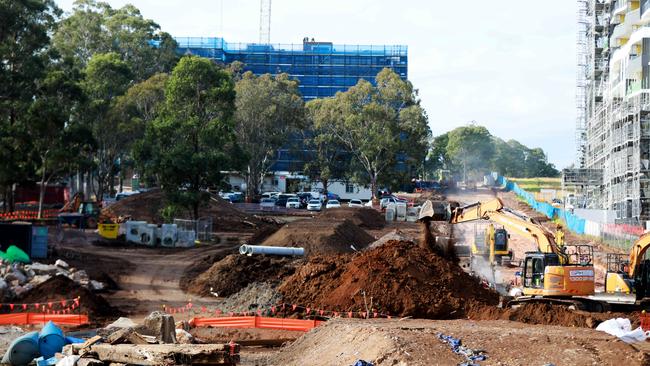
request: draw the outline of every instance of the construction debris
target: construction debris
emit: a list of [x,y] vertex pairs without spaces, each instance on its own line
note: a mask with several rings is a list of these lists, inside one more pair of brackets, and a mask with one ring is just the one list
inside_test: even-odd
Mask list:
[[147,365],[158,366],[183,364],[188,365],[235,365],[240,361],[239,353],[240,349],[239,345],[233,344],[184,345],[178,344],[136,345],[122,344],[118,345],[97,344],[91,347],[92,353],[96,354],[99,360],[105,362],[122,363],[132,365]]
[[152,313],[144,319],[144,325],[138,329],[144,334],[147,335],[154,336],[163,343],[176,343],[175,323],[174,319],[171,315],[157,311]]

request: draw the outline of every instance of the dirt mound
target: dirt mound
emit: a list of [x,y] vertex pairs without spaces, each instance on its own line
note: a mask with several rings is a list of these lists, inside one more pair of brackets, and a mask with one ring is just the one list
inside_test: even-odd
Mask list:
[[263,256],[249,256],[237,254],[232,254],[215,263],[206,271],[202,273],[186,284],[186,291],[201,296],[212,296],[212,293],[216,293],[220,297],[226,297],[236,293],[243,289],[250,284],[258,281],[277,282],[290,275],[295,271],[294,259]]
[[58,301],[80,297],[80,305],[81,313],[87,313],[92,323],[101,319],[116,318],[124,314],[120,311],[112,307],[104,298],[77,284],[65,276],[55,276],[37,286],[18,301],[26,303],[43,303],[49,301]]
[[498,302],[498,294],[481,286],[478,279],[470,276],[453,263],[417,246],[411,242],[392,241],[372,250],[353,255],[325,256],[312,257],[278,288],[283,295],[286,302],[331,310],[354,311],[365,309],[364,290],[367,303],[379,312],[399,316],[411,316],[419,318],[445,319],[464,317],[469,303],[480,303],[493,305]]
[[570,310],[565,306],[546,304],[524,304],[516,308],[510,308],[504,309],[493,307],[481,306],[471,309],[468,313],[469,318],[473,320],[510,320],[529,324],[548,325],[555,325],[571,327],[594,328],[603,321],[618,317],[629,318],[635,328],[639,326],[640,322],[638,313],[596,313],[581,311]]
[[258,245],[262,243],[269,237],[279,230],[281,226],[277,225],[270,224],[262,227],[255,232],[249,240],[249,244]]
[[371,208],[360,208],[343,207],[339,208],[326,210],[319,215],[319,219],[325,219],[348,220],[352,221],[355,225],[371,229],[379,229],[383,228],[385,224],[385,220],[379,211]]
[[351,246],[359,250],[364,248],[375,239],[358,226],[349,220],[338,220],[317,218],[306,220],[298,220],[287,224],[264,241],[262,245],[290,247],[304,247],[307,255],[320,254],[330,254],[350,252],[354,251]]
[[[164,221],[160,211],[169,204],[162,190],[158,189],[154,189],[149,191],[127,197],[113,204],[102,210],[102,215],[113,218],[121,218],[129,217],[134,220],[146,221],[150,223],[162,224]],[[248,215],[236,209],[233,205],[218,198],[212,197],[208,202],[200,208],[199,213],[200,217],[212,217],[213,223],[213,231],[246,231],[255,230],[268,224],[254,216]],[[191,219],[190,211],[180,211],[177,218],[184,219]]]

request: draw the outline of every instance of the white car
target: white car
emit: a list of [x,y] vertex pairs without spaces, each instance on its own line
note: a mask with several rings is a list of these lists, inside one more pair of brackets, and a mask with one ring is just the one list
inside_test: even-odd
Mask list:
[[296,197],[289,197],[287,200],[286,204],[286,208],[300,209],[300,198]]
[[331,199],[333,200],[328,200],[326,204],[326,209],[336,208],[340,208],[341,206],[340,202],[337,200]]
[[351,199],[348,204],[348,207],[359,208],[365,207],[364,206],[363,202],[359,199]]
[[260,202],[260,208],[263,209],[274,209],[276,200],[271,198],[262,198]]
[[316,199],[313,199],[309,201],[307,205],[307,210],[310,211],[321,211],[322,207],[322,205],[321,201]]

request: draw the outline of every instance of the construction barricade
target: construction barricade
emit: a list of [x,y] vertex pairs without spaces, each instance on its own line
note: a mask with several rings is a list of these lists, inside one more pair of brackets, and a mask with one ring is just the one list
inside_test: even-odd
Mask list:
[[270,329],[296,331],[301,331],[306,332],[320,325],[325,321],[313,320],[308,320],[266,317],[254,316],[235,316],[233,317],[194,318],[189,321],[191,326],[200,327],[205,327],[242,328],[249,328]]
[[79,314],[58,314],[36,313],[29,313],[18,313],[0,314],[0,325],[34,325],[47,323],[49,320],[58,325],[65,325],[76,326],[85,324],[89,324],[89,319],[87,315]]

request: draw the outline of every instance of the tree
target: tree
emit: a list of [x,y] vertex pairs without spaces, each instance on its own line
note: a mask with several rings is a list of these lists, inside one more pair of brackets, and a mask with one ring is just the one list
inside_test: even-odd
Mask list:
[[84,115],[92,132],[97,147],[94,157],[96,165],[94,174],[97,181],[97,189],[95,193],[98,201],[101,201],[108,188],[112,187],[112,181],[116,171],[116,161],[124,151],[127,145],[120,128],[123,116],[115,108],[116,99],[125,93],[131,83],[132,75],[131,71],[127,64],[115,53],[93,55],[85,70],[85,78],[82,84],[84,90],[89,100],[88,101]]
[[290,78],[285,74],[274,76],[267,74],[260,76],[256,76],[247,71],[237,83],[235,88],[237,95],[235,103],[236,108],[235,117],[235,131],[238,143],[247,155],[248,161],[243,174],[246,179],[246,193],[249,200],[257,194],[264,177],[278,157],[278,149],[289,146],[298,129],[304,122],[305,114],[304,103],[298,90],[298,83]]
[[330,180],[334,178],[342,178],[349,174],[350,165],[348,155],[345,151],[345,147],[340,142],[334,130],[336,124],[335,120],[340,117],[336,108],[336,104],[334,99],[315,99],[306,104],[308,114],[304,138],[306,151],[304,172],[313,180],[319,180],[322,185],[324,194],[327,195]]
[[3,191],[3,209],[13,210],[12,185],[26,178],[29,174],[28,152],[24,143],[26,137],[24,133],[28,109],[37,87],[35,81],[42,78],[49,56],[49,34],[54,27],[57,18],[61,12],[51,0],[15,0],[11,1],[0,1],[0,161],[0,187]]
[[426,153],[429,130],[426,116],[419,104],[416,93],[410,82],[402,80],[399,76],[389,69],[384,69],[376,77],[376,87],[364,79],[346,92],[337,94],[335,99],[340,111],[339,117],[334,119],[336,136],[353,158],[357,167],[358,181],[370,183],[375,200],[378,181],[387,170],[400,162],[406,163],[408,159],[423,159]]
[[25,125],[30,147],[30,154],[34,163],[40,182],[40,187],[38,217],[41,218],[44,198],[47,184],[54,178],[61,177],[64,173],[69,172],[79,163],[83,156],[82,152],[91,147],[92,141],[87,130],[77,121],[71,120],[72,113],[84,96],[78,82],[78,76],[62,65],[52,64],[44,79],[38,81],[38,88],[29,110],[29,123]]
[[447,147],[449,139],[449,133],[444,133],[444,134],[437,136],[433,138],[430,144],[430,148],[429,153],[427,157],[426,165],[427,171],[432,172],[439,170],[451,170],[453,164],[447,152]]
[[156,176],[169,199],[174,203],[189,209],[194,218],[198,218],[200,205],[207,199],[206,188],[221,184],[221,172],[235,168],[241,153],[235,145],[233,119],[235,96],[234,84],[229,74],[214,64],[210,60],[193,56],[187,56],[182,58],[174,69],[165,87],[165,105],[160,115],[148,128],[143,142],[137,145],[136,154],[139,166]]
[[109,4],[92,0],[77,0],[74,4],[73,13],[62,21],[53,37],[53,42],[55,46],[65,57],[72,58],[84,68],[95,54],[115,52],[125,61],[132,71],[135,81],[144,80],[156,73],[170,71],[177,61],[176,48],[177,44],[169,34],[160,31],[160,26],[150,19],[145,19],[137,8],[129,4],[114,10]]
[[491,134],[485,127],[472,124],[472,125],[457,128],[449,132],[449,137],[447,147],[447,152],[451,158],[462,170],[463,178],[466,182],[468,174],[477,173],[482,173],[490,168],[490,164],[495,152],[495,148]]

